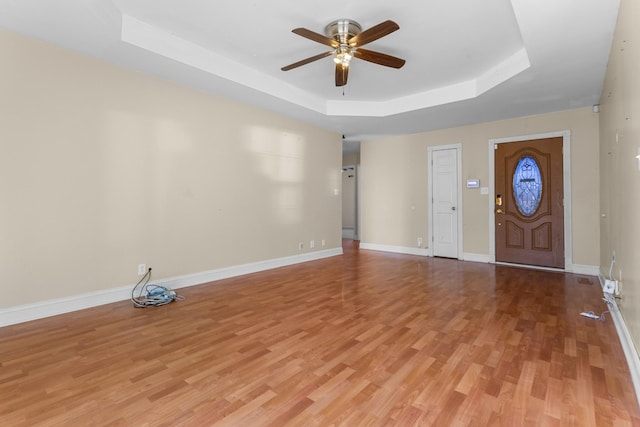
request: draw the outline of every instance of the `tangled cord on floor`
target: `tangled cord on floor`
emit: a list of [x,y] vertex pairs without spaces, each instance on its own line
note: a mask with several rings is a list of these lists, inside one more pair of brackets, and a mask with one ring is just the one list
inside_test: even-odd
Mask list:
[[596,314],[592,311],[582,312],[581,314],[586,317],[599,320],[602,322],[606,321],[605,314],[611,312],[609,311],[617,309],[617,304],[613,295],[605,292],[603,300],[607,305],[610,310],[606,310],[599,315]]
[[605,311],[604,311],[599,315],[596,314],[592,311],[584,312],[592,316],[588,316],[588,317],[599,320],[602,322],[606,321],[605,314],[610,312],[607,310]]
[[[168,287],[153,284],[149,284],[152,269],[150,267],[146,273],[132,289],[131,298],[134,307],[139,308],[153,307],[158,306],[165,305],[174,301],[183,300],[184,298]],[[136,297],[136,291],[138,294]]]

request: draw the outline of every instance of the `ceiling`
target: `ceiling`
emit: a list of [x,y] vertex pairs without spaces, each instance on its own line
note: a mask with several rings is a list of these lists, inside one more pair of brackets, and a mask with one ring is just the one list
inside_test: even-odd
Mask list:
[[[226,2],[206,0],[0,0],[0,27],[201,90],[281,113],[345,135],[345,140],[354,142],[375,137],[418,132],[575,108],[598,104],[620,0],[407,0],[396,2],[385,0],[308,0],[237,0]],[[357,21],[365,29],[391,18],[401,29],[369,44],[365,48],[406,59],[406,66],[397,70],[356,59],[351,63],[348,84],[343,88],[335,87],[333,60],[325,58],[287,72],[280,71],[280,67],[326,51],[328,47],[291,33],[292,28],[303,27],[322,34],[327,23],[344,18]]]

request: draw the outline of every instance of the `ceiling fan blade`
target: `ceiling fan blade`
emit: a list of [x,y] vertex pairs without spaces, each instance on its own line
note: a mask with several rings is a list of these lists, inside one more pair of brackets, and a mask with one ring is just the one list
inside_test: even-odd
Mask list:
[[354,57],[370,62],[381,65],[398,69],[404,65],[406,61],[403,59],[382,53],[374,51],[359,48],[353,52]]
[[335,48],[339,46],[339,42],[326,36],[304,28],[296,28],[291,31],[296,34],[316,42]]
[[282,71],[287,71],[315,61],[326,57],[331,55],[335,52],[333,51],[328,51],[302,60],[291,64],[281,68]]
[[347,84],[348,73],[349,67],[338,63],[337,65],[336,63],[335,76],[335,83],[337,87],[344,86]]
[[391,33],[399,29],[399,25],[391,20],[387,20],[356,35],[350,39],[349,38],[348,44],[352,47],[359,47],[374,41]]

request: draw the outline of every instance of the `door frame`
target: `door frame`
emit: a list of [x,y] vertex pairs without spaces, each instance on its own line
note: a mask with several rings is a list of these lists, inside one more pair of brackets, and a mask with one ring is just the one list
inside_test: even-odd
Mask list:
[[462,191],[462,143],[434,146],[428,146],[428,192],[427,197],[428,203],[428,228],[427,232],[428,252],[428,256],[434,257],[433,249],[434,240],[433,196],[434,192],[433,185],[433,151],[447,150],[452,149],[456,149],[457,173],[457,207],[456,211],[457,215],[457,259],[463,260],[463,214]]
[[495,195],[495,159],[494,146],[498,144],[559,137],[563,137],[563,180],[564,202],[564,247],[565,265],[564,269],[533,266],[527,266],[533,268],[573,272],[572,252],[572,235],[571,176],[570,133],[569,129],[564,131],[554,132],[493,139],[490,139],[488,143],[489,156],[489,197],[488,201],[489,221],[489,262],[496,264],[495,235],[495,211],[494,207]]

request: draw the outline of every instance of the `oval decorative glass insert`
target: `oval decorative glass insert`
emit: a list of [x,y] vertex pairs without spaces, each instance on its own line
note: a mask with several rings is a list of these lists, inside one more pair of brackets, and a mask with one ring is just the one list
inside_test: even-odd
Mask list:
[[515,169],[513,180],[513,188],[514,198],[519,211],[524,216],[529,217],[535,213],[541,202],[542,190],[542,180],[539,166],[533,157],[525,155],[519,161]]

